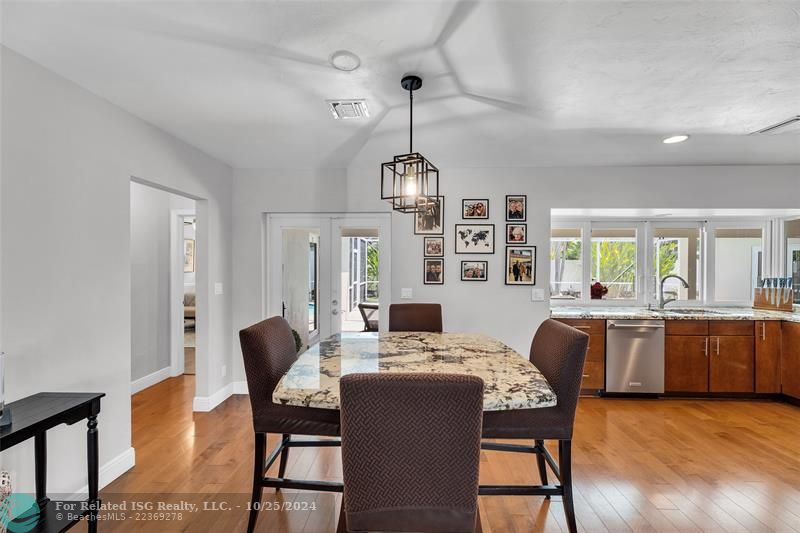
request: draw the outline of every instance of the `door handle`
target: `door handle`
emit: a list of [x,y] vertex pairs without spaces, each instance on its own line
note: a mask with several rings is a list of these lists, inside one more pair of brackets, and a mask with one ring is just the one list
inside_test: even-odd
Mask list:
[[331,312],[333,316],[334,315],[338,315],[339,313],[338,309],[334,308],[333,308]]
[[762,340],[766,340],[766,322],[764,321],[761,322],[762,330],[762,334],[761,336]]
[[708,356],[709,341],[708,337],[705,337],[704,340],[704,354],[707,358]]
[[720,337],[716,337],[716,355],[720,355]]

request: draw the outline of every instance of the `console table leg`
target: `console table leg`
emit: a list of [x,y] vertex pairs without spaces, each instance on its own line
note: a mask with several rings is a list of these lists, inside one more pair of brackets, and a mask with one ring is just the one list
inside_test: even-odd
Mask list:
[[88,498],[90,507],[88,528],[89,532],[93,533],[97,531],[97,518],[100,501],[98,497],[99,471],[97,416],[90,416],[88,419],[87,444],[88,482]]
[[36,433],[34,440],[35,470],[35,480],[36,498],[39,508],[43,511],[48,503],[46,483],[47,481],[47,455],[46,432]]

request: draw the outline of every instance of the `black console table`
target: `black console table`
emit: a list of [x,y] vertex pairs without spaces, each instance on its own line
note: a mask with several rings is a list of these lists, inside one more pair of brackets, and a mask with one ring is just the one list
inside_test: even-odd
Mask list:
[[[0,452],[31,438],[34,438],[36,499],[40,509],[40,519],[32,532],[61,532],[70,528],[77,523],[82,516],[87,515],[90,532],[97,532],[97,514],[100,503],[98,496],[98,479],[99,475],[97,415],[100,411],[100,399],[106,394],[100,393],[56,393],[47,392],[36,394],[14,402],[8,405],[12,414],[12,421],[11,425],[0,428]],[[58,512],[55,502],[48,500],[46,486],[47,458],[46,431],[61,424],[72,425],[84,419],[88,419],[87,444],[88,474],[88,498],[85,509],[73,512]]]

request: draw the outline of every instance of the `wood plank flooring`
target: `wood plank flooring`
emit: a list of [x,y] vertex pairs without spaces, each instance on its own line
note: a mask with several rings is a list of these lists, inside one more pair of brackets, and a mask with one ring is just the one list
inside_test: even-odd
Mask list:
[[[576,509],[579,530],[588,532],[621,531],[800,531],[800,407],[765,401],[663,400],[626,400],[585,398],[580,401],[573,449]],[[245,531],[252,467],[252,430],[248,397],[234,396],[210,413],[191,413],[194,376],[180,376],[158,384],[133,397],[133,437],[137,466],[100,492],[105,501],[189,501],[201,507],[197,512],[183,512],[180,520],[158,520],[168,516],[119,516],[101,524],[101,531]],[[258,532],[334,532],[341,497],[336,495],[265,489],[265,501],[296,507],[292,510],[262,510],[258,525]],[[479,502],[484,532],[567,531],[559,497],[546,501],[540,497],[481,497]],[[484,451],[481,456],[481,483],[535,483],[539,481],[533,456]],[[291,451],[287,475],[294,478],[341,479],[338,448],[297,449]],[[203,502],[227,502],[229,510],[202,510]],[[276,444],[277,437],[271,436],[269,446]]]

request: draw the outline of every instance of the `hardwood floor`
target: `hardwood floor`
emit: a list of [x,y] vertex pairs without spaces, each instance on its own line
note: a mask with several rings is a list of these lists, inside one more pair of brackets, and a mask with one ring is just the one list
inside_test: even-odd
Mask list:
[[[576,513],[580,531],[800,531],[800,407],[762,401],[672,400],[626,400],[585,398],[580,400],[573,448]],[[138,521],[129,510],[124,520],[102,522],[100,531],[245,531],[252,467],[252,430],[248,397],[234,396],[210,413],[191,413],[194,376],[181,376],[158,384],[133,397],[133,436],[137,466],[100,492],[105,501],[152,501],[227,502],[233,509],[183,512],[182,520]],[[561,502],[557,497],[548,502],[541,497],[481,497],[479,502],[484,532],[566,531]],[[322,533],[334,530],[340,502],[338,495],[265,489],[265,500],[303,507],[316,506],[316,510],[262,510],[257,531]],[[536,483],[538,476],[533,456],[483,451],[481,457],[481,483]],[[297,449],[291,451],[287,475],[294,478],[341,479],[338,448]],[[276,436],[270,436],[269,447],[277,443]]]

